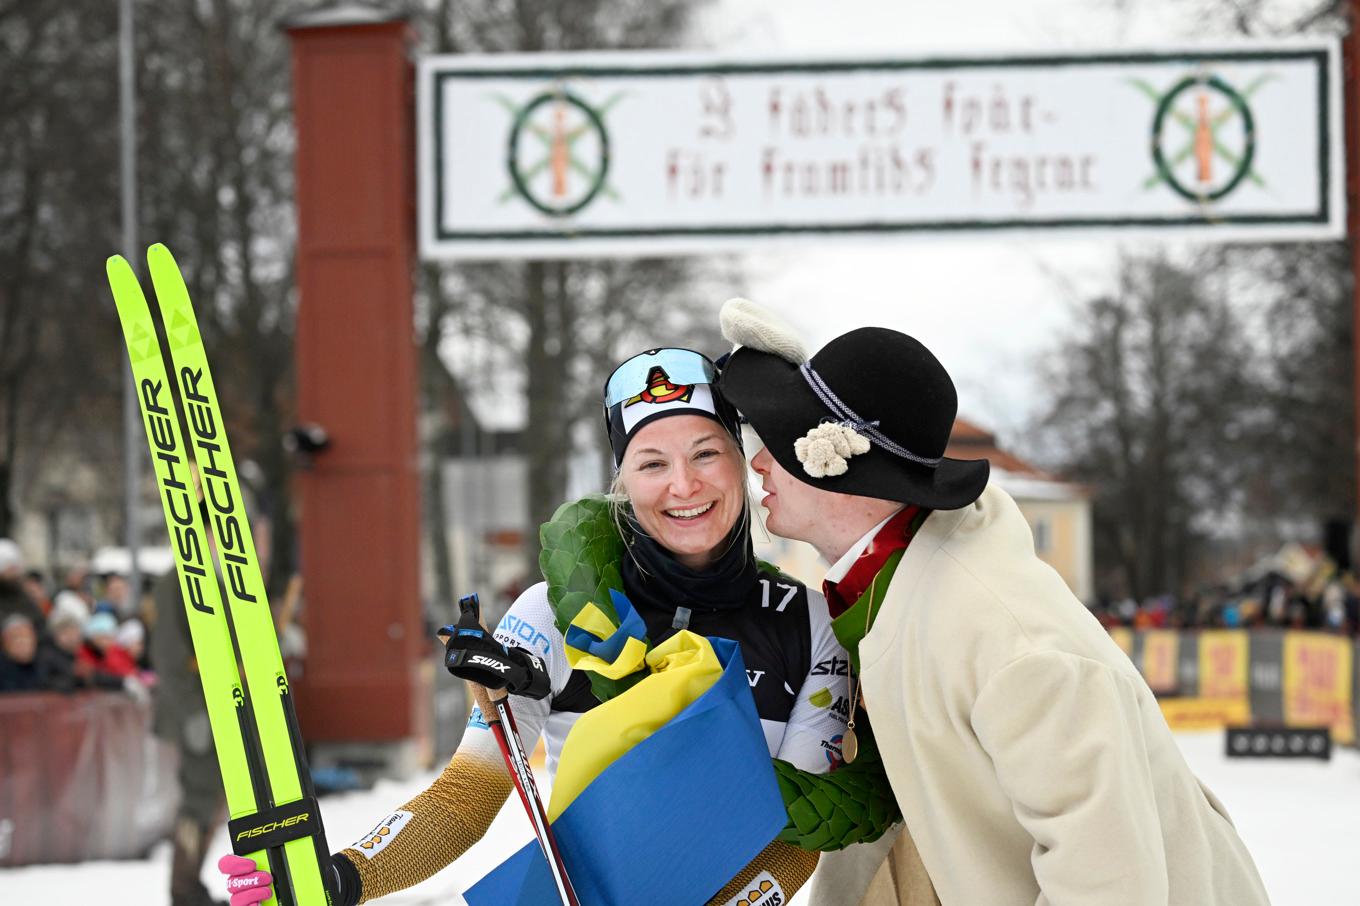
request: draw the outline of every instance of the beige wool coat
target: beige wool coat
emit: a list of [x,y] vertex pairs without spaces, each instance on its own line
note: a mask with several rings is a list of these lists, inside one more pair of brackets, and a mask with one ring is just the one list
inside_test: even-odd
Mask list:
[[904,821],[942,904],[950,906],[1257,906],[1269,903],[1255,865],[1219,801],[1191,774],[1148,686],[1125,655],[1052,569],[1036,557],[1029,527],[1010,496],[991,485],[974,504],[960,510],[933,512],[911,542],[892,580],[876,622],[859,647],[863,696]]

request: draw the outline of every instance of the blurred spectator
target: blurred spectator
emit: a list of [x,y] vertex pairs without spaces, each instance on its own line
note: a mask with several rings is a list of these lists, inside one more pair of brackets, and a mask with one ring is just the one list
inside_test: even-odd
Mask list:
[[1233,601],[1229,601],[1223,606],[1222,613],[1222,619],[1223,625],[1227,628],[1241,628],[1241,613],[1238,604]]
[[170,875],[170,906],[209,906],[214,902],[200,877],[210,843],[222,817],[225,799],[200,677],[194,655],[184,603],[176,574],[172,571],[159,579],[154,588],[155,616],[150,639],[151,660],[157,675],[154,697],[153,732],[176,747],[179,754],[178,780],[181,796],[174,827]]
[[119,625],[115,639],[118,645],[129,655],[139,672],[149,671],[150,666],[145,646],[146,630],[141,621],[136,619],[129,619]]
[[84,627],[88,614],[83,601],[76,595],[65,596],[58,594],[47,624],[50,642],[40,654],[40,669],[46,687],[59,691],[73,691],[81,685],[76,670],[76,655],[82,645]]
[[21,614],[11,614],[0,623],[0,692],[17,692],[41,690],[45,685],[36,660],[38,648],[38,636],[34,623],[27,617]]
[[24,562],[20,548],[14,541],[8,538],[0,538],[0,622],[12,614],[23,614],[35,625],[43,621],[44,615],[36,602],[31,599],[24,589],[22,583]]
[[[52,625],[60,615],[68,619],[68,625],[73,621],[83,634],[85,621],[90,619],[90,605],[84,603],[84,599],[74,592],[66,590],[60,590],[52,601],[52,611],[48,616],[48,630],[52,632]],[[80,642],[84,635],[76,635],[76,642]],[[71,653],[76,653],[74,648]]]
[[1347,631],[1346,608],[1346,591],[1342,582],[1338,577],[1327,583],[1321,593],[1320,600],[1324,627],[1330,632],[1342,632]]
[[94,613],[108,612],[119,621],[137,615],[136,608],[132,606],[129,583],[125,576],[111,573],[105,576],[103,580],[103,594],[94,607]]
[[21,551],[16,542],[8,538],[0,538],[0,578],[16,580],[22,571],[23,561]]
[[1320,547],[1288,542],[1273,554],[1260,560],[1235,578],[1209,585],[1182,599],[1170,594],[1145,599],[1140,603],[1130,599],[1115,601],[1107,594],[1098,595],[1091,610],[1105,628],[1127,627],[1149,629],[1164,625],[1176,629],[1228,628],[1309,630],[1360,638],[1360,580],[1350,568],[1343,569]]
[[91,586],[91,579],[88,567],[82,565],[70,567],[64,571],[60,591],[70,591],[79,595],[89,607],[93,608],[95,601]]
[[29,570],[23,576],[19,582],[30,599],[37,604],[43,615],[44,620],[50,614],[52,607],[52,602],[49,596],[41,571],[35,570]]
[[[43,665],[45,681],[50,688],[66,691],[87,688],[128,691],[136,697],[146,696],[143,687],[126,682],[128,677],[109,672],[97,664],[94,656],[85,650],[89,623],[93,621],[83,600],[75,593],[64,591],[58,594],[48,626],[52,642]],[[95,627],[102,635],[107,627]]]
[[104,612],[93,614],[84,627],[85,642],[77,652],[77,671],[101,672],[120,677],[130,677],[137,673],[136,662],[117,642],[118,623],[114,615]]

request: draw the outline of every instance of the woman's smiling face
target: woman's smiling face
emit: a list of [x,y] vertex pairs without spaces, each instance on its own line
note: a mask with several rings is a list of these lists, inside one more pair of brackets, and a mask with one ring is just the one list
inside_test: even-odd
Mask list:
[[731,436],[713,419],[697,415],[673,415],[648,423],[630,440],[620,471],[622,485],[631,502],[634,514],[643,529],[686,566],[699,570],[711,564],[743,508],[745,473],[743,461]]

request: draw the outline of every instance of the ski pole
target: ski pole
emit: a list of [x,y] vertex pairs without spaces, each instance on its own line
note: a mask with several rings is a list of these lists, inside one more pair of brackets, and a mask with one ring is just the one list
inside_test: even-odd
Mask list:
[[[563,906],[580,906],[550,825],[526,754],[520,741],[506,689],[492,690],[469,680],[468,685],[479,708],[494,736],[550,869]],[[475,594],[459,599],[460,616],[459,625],[481,627],[479,600]]]

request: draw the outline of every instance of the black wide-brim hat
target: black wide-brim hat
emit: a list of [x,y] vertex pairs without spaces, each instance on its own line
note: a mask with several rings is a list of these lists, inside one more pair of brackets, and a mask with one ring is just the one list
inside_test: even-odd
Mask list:
[[[719,389],[736,406],[786,472],[808,484],[827,491],[896,501],[942,510],[962,508],[977,500],[987,483],[990,468],[987,460],[960,460],[944,456],[957,411],[957,393],[945,368],[925,346],[905,334],[885,328],[869,327],[849,332],[831,341],[802,367],[774,354],[743,346],[733,352],[720,373]],[[869,451],[845,457],[845,473],[818,477],[809,474],[795,450],[795,442],[820,425],[828,422],[847,425],[870,440]]]

